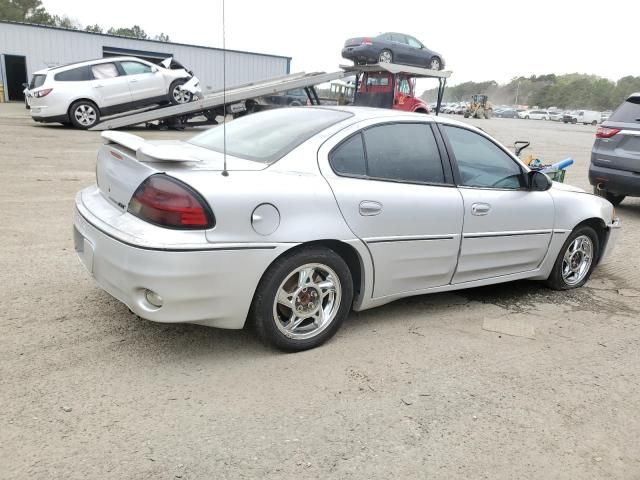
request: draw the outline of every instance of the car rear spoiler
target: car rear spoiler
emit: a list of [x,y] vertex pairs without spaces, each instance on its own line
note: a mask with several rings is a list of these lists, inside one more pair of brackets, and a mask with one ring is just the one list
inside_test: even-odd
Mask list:
[[146,142],[142,137],[128,133],[110,130],[102,132],[101,136],[106,144],[118,144],[134,152],[138,161],[143,162],[198,162],[202,160],[184,153],[183,149],[175,144],[158,145]]

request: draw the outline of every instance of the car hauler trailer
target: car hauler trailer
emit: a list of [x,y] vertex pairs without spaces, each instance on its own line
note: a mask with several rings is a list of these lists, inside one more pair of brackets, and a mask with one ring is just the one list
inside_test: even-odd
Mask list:
[[[163,124],[169,127],[178,128],[218,123],[217,118],[225,114],[234,116],[254,112],[262,107],[253,100],[267,95],[273,95],[295,89],[304,88],[311,105],[319,105],[320,101],[314,86],[353,75],[359,78],[359,73],[384,72],[390,74],[392,79],[391,102],[384,102],[386,107],[403,109],[393,103],[393,94],[396,90],[397,79],[401,77],[422,78],[437,78],[439,82],[438,98],[436,114],[438,114],[447,78],[452,74],[447,71],[437,71],[421,68],[387,63],[383,64],[356,66],[341,66],[342,70],[329,73],[321,72],[292,74],[263,81],[232,87],[224,91],[217,91],[209,94],[198,100],[189,103],[156,108],[139,112],[128,113],[105,119],[89,130],[108,130],[141,125]],[[359,95],[357,84],[354,105],[364,105],[364,95]],[[203,116],[206,120],[196,120]]]

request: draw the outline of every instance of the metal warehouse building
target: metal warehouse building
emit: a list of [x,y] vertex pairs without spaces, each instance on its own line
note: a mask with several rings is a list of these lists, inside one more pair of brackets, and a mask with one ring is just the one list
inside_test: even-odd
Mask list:
[[[100,34],[47,26],[0,21],[0,85],[4,85],[4,100],[23,100],[22,86],[34,72],[45,68],[98,58],[123,55],[136,56],[156,63],[170,56],[174,57],[187,68],[193,70],[200,80],[203,91],[221,89],[223,84],[223,49],[151,40],[142,40],[106,34]],[[290,57],[232,50],[226,50],[226,84],[230,86],[290,74]]]

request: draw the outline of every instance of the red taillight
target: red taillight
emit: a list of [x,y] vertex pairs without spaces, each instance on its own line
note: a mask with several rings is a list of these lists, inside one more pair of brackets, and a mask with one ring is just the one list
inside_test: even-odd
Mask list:
[[596,135],[597,138],[608,138],[612,137],[621,131],[621,129],[604,127],[601,126],[597,128]]
[[163,174],[157,174],[149,177],[139,186],[129,203],[128,212],[150,223],[165,227],[180,229],[206,229],[214,227],[214,218],[205,201],[200,194],[187,185],[173,178]]
[[367,37],[366,37],[362,39],[361,44],[362,45],[372,45],[373,43],[371,39]]
[[45,89],[33,92],[33,96],[37,98],[41,98],[46,96],[54,89],[50,88],[49,89]]

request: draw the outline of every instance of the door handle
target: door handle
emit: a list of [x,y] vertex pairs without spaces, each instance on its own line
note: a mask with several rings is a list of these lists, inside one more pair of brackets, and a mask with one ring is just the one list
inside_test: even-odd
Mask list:
[[380,214],[383,206],[380,202],[372,201],[361,201],[359,207],[359,211],[360,215],[365,216],[374,216]]
[[473,205],[472,203],[471,211],[473,215],[480,216],[487,215],[490,211],[492,206],[486,203],[474,203]]

